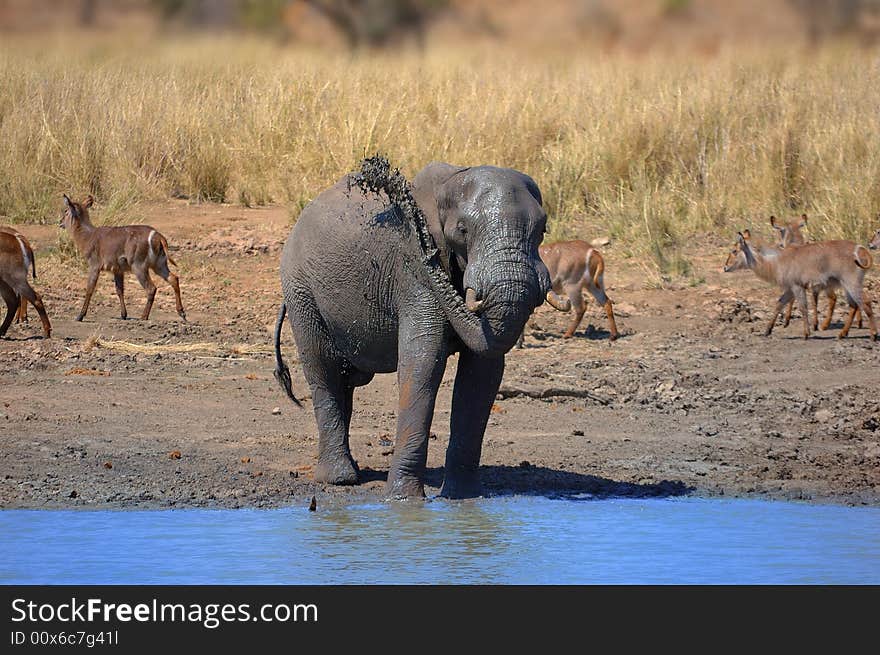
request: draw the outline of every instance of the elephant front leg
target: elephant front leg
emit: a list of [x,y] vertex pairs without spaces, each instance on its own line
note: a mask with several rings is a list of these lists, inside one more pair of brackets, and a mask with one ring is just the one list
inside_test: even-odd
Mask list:
[[427,461],[428,442],[437,393],[445,370],[446,360],[446,350],[439,338],[434,345],[427,345],[432,341],[423,337],[407,341],[412,344],[422,344],[414,352],[400,353],[398,365],[399,407],[394,454],[386,485],[386,497],[390,499],[421,498],[425,496],[423,480]]
[[504,371],[504,358],[481,358],[468,351],[464,351],[460,354],[453,395],[449,445],[447,450],[444,480],[440,495],[449,498],[466,498],[480,496],[482,492],[479,475],[479,465],[483,438],[493,402],[496,396]]

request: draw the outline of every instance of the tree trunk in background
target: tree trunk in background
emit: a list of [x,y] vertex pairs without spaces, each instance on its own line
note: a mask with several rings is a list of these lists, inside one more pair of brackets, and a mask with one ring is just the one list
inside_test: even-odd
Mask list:
[[81,0],[79,15],[79,24],[84,27],[89,27],[95,24],[97,9],[97,0]]

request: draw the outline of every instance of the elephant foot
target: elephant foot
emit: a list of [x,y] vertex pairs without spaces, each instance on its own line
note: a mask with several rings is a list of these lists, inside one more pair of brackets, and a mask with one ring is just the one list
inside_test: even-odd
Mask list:
[[357,484],[359,471],[357,465],[349,455],[333,459],[319,460],[314,469],[314,480],[321,483],[336,485],[352,485]]
[[481,497],[483,495],[479,472],[475,470],[472,471],[449,473],[444,477],[444,481],[440,492],[440,496],[450,499],[460,499]]
[[386,500],[396,500],[421,499],[425,498],[424,486],[420,479],[416,476],[390,473],[386,486],[385,493]]

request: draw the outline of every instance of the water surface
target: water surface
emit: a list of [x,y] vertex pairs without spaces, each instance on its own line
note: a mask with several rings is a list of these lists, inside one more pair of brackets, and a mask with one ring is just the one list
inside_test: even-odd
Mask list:
[[0,510],[0,584],[260,584],[487,583],[563,584],[620,583],[795,583],[880,584],[880,509],[748,500],[683,498],[661,499],[556,500],[539,497],[507,497],[464,502],[390,503],[322,509],[312,514],[301,507],[270,510],[69,511]]

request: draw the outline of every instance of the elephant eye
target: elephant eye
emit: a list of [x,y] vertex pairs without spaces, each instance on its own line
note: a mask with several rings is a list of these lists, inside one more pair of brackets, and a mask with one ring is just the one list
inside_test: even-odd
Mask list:
[[462,223],[458,223],[457,226],[457,231],[462,235],[467,235],[468,231],[466,226]]

